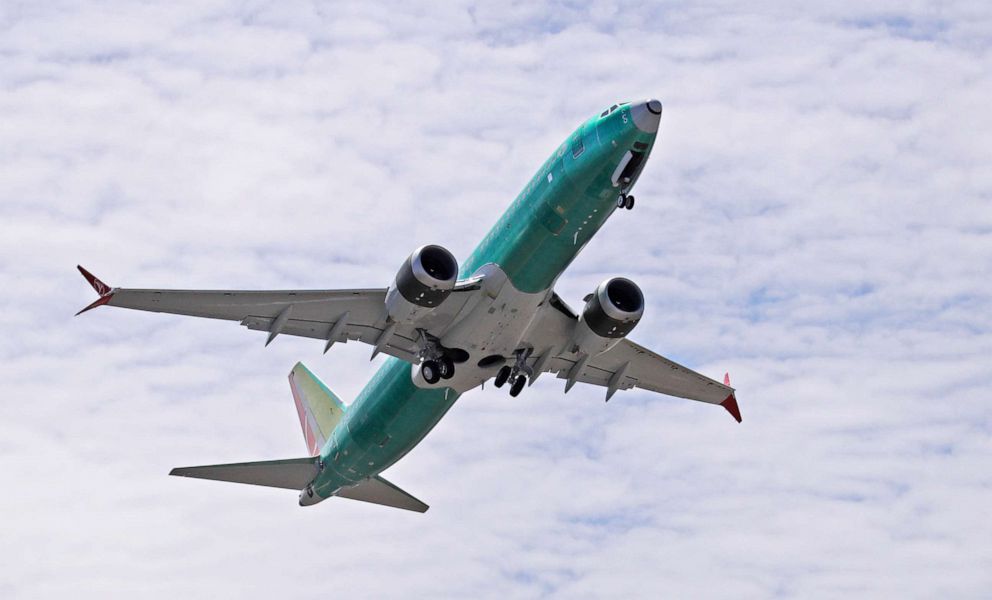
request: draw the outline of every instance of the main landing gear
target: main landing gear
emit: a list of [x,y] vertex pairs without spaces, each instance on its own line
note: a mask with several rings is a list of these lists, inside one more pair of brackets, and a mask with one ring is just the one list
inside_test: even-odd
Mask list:
[[522,374],[516,377],[511,385],[509,393],[511,397],[517,397],[521,392],[527,382],[527,376]]
[[495,387],[500,388],[507,382],[512,372],[511,367],[507,365],[502,367],[495,377],[494,382]]
[[421,365],[421,375],[428,384],[434,384],[443,379],[449,379],[454,375],[455,369],[454,364],[450,357],[443,356],[436,360],[426,360]]
[[510,388],[510,393],[511,397],[517,397],[526,385],[528,376],[532,376],[532,369],[525,363],[533,350],[527,349],[516,352],[515,364],[512,366],[506,365],[501,368],[494,379],[494,384],[498,389],[509,381],[512,382]]
[[521,393],[527,382],[527,376],[521,373],[514,376],[512,367],[508,365],[501,367],[494,380],[494,384],[498,389],[508,382],[507,381],[512,380],[509,392],[512,397],[516,397]]
[[421,339],[421,347],[420,356],[422,360],[420,369],[422,377],[427,383],[432,385],[443,379],[449,379],[455,374],[455,365],[451,354],[458,350],[447,350],[442,346],[437,338],[420,329]]

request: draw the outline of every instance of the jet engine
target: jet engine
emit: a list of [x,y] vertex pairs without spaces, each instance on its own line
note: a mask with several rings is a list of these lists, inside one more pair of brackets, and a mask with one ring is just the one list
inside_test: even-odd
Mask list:
[[575,328],[572,351],[592,356],[597,355],[610,349],[630,332],[637,324],[643,315],[644,301],[642,292],[633,281],[618,276],[607,280],[600,284],[593,293],[586,297],[586,304]]
[[438,245],[425,245],[414,251],[402,264],[387,292],[386,299],[387,312],[391,320],[402,323],[413,323],[440,306],[450,295],[456,283],[458,272],[458,264],[452,254],[446,249]]

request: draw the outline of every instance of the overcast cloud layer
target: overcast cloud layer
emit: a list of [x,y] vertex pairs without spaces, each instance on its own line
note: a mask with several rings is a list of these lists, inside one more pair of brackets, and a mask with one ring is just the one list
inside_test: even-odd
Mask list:
[[[992,453],[989,388],[992,377],[992,11],[986,2],[626,4],[605,2],[310,5],[303,3],[1,3],[0,11],[0,376],[0,597],[439,597],[509,598],[662,597],[685,598],[988,597],[992,588]],[[630,390],[603,404],[603,390],[544,378],[515,400],[493,389],[466,394],[426,441],[386,475],[433,507],[424,516],[339,499],[301,510],[293,492],[166,477],[172,466],[303,456],[305,449],[284,375],[302,360],[348,401],[377,367],[366,348],[351,343],[323,356],[319,342],[284,337],[263,349],[264,336],[233,324],[106,309],[71,317],[95,295],[73,269],[80,262],[110,284],[130,287],[309,288],[385,286],[406,254],[422,243],[442,243],[463,259],[551,151],[586,117],[617,101],[657,96],[665,105],[658,144],[637,187],[636,211],[616,214],[557,285],[573,306],[606,276],[625,275],[640,283],[650,304],[633,338],[715,378],[730,370],[745,421],[739,426],[720,408]]]

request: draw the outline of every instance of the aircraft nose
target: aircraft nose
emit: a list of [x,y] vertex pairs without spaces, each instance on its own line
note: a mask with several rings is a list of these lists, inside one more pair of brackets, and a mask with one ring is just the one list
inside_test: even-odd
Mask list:
[[630,112],[635,125],[642,131],[648,133],[653,133],[657,132],[662,110],[662,105],[660,101],[656,99],[653,99],[632,104]]

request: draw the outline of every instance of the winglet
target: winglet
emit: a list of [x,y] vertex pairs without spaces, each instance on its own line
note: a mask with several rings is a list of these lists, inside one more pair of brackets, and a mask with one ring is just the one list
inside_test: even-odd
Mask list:
[[109,303],[113,295],[113,289],[81,266],[77,264],[77,268],[83,276],[100,296],[97,300],[76,313],[76,316],[99,306]]
[[735,419],[738,423],[742,422],[742,419],[738,405],[734,394],[732,392],[720,405],[724,407]]
[[724,382],[724,386],[725,385],[729,387],[731,385],[729,376],[729,372],[725,372]]

